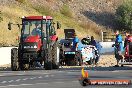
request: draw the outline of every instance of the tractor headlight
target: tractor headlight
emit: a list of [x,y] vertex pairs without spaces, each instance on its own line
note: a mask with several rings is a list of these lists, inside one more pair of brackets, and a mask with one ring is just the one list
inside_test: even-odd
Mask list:
[[34,47],[35,48],[37,48],[36,44]]
[[29,46],[24,46],[24,49],[29,48],[31,47]]
[[33,45],[35,46],[24,46],[24,49],[31,48],[37,48],[37,45]]

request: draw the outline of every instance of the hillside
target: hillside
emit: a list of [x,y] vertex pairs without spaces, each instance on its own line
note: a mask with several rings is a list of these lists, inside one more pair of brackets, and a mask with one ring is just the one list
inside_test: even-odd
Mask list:
[[101,39],[100,34],[101,30],[112,29],[115,27],[114,18],[115,9],[124,1],[122,0],[0,0],[0,12],[1,10],[0,19],[0,25],[1,29],[0,34],[0,45],[16,45],[17,41],[16,39],[20,32],[17,27],[14,26],[13,28],[14,30],[9,31],[7,25],[10,20],[10,22],[21,23],[21,18],[22,16],[37,15],[50,15],[54,17],[55,21],[59,21],[62,25],[62,26],[61,30],[57,30],[59,35],[59,39],[63,37],[63,29],[66,28],[75,28],[77,33],[80,38],[84,37],[87,35],[92,35],[96,37],[94,38]]

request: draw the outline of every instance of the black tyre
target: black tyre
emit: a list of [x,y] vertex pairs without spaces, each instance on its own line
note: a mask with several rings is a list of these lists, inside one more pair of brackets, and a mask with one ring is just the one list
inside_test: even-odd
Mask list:
[[57,42],[56,41],[52,47],[52,63],[53,69],[58,69],[59,67],[59,50]]
[[85,77],[82,81],[82,86],[86,86],[91,84],[90,79],[86,78]]
[[121,67],[124,67],[124,65],[121,65]]
[[46,64],[43,66],[45,66],[45,70],[52,70],[52,63],[53,62],[49,61],[44,63]]
[[18,71],[19,70],[19,66],[18,55],[18,49],[16,48],[12,48],[11,51],[11,67],[12,71]]
[[76,65],[77,65],[81,66],[82,62],[82,56],[80,51],[77,51],[75,57],[76,61]]
[[45,70],[52,70],[52,60],[51,49],[46,49],[45,52],[45,59],[44,66]]

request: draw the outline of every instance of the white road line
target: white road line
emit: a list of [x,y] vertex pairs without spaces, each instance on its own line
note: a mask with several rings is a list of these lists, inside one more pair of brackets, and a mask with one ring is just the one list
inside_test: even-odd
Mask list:
[[49,84],[47,83],[35,83],[38,84]]
[[7,81],[10,83],[14,81],[15,80],[9,80],[11,81]]
[[29,86],[34,84],[19,84],[23,86]]
[[37,77],[32,77],[34,78],[29,78],[31,79],[35,79]]
[[16,80],[17,82],[21,80],[22,79],[18,79]]
[[13,86],[11,87],[16,86],[20,86],[18,85],[7,85],[9,86]]
[[25,79],[21,79],[23,80],[27,80],[29,78],[23,78]]
[[33,84],[22,84],[18,85],[10,85],[4,86],[0,86],[0,88],[2,88],[5,87],[3,88],[7,87],[11,87],[15,86],[13,87],[18,86],[26,86],[35,85]]
[[4,76],[5,75],[0,75],[0,76]]
[[7,81],[3,81],[0,83],[7,83]]
[[41,76],[37,77],[40,78],[44,78]]
[[49,77],[49,75],[45,75],[45,77]]

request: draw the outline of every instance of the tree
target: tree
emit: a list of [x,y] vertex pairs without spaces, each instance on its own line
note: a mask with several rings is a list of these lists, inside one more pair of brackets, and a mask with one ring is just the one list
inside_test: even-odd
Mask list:
[[128,31],[132,31],[132,1],[130,0],[125,2],[117,8],[116,13],[116,18],[118,25],[118,29],[119,27],[121,31],[122,30],[124,29]]

